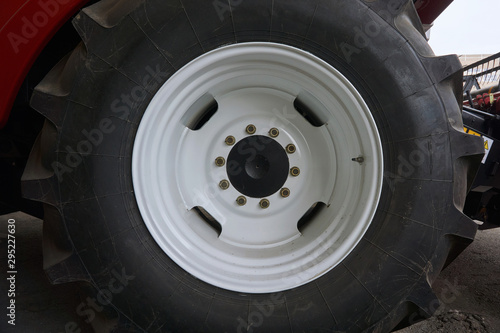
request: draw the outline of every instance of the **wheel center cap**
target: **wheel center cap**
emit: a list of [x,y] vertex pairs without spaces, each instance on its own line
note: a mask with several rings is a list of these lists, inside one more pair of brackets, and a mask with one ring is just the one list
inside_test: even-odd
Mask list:
[[258,154],[252,159],[247,159],[245,165],[245,172],[251,177],[255,179],[261,179],[266,176],[270,168],[270,164],[269,161],[264,155]]
[[282,188],[287,179],[289,171],[289,160],[286,151],[278,142],[271,138],[259,135],[254,135],[243,139],[236,144],[231,150],[229,154],[226,169],[231,184],[241,193],[250,197],[257,198],[265,197],[275,193]]

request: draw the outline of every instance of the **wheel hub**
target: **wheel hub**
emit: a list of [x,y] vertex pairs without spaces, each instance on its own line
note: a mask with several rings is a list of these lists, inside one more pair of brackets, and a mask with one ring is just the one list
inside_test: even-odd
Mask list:
[[283,147],[273,139],[260,135],[254,135],[240,140],[231,150],[227,159],[228,160],[226,169],[231,184],[241,193],[253,198],[260,198],[272,195],[281,189],[287,179],[289,170],[289,159]]

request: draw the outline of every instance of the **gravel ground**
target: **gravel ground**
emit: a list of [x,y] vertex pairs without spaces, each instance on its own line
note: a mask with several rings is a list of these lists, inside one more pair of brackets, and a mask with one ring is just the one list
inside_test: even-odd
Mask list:
[[[399,331],[397,333],[418,333],[441,332],[466,333],[470,332],[481,333],[493,333],[500,332],[500,228],[495,228],[491,225],[486,225],[479,231],[475,242],[455,261],[441,273],[433,288],[441,303],[428,305],[437,308],[436,314],[431,318]],[[76,333],[90,333],[95,331],[76,312],[76,308],[82,301],[84,296],[78,291],[85,287],[82,283],[74,283],[52,286],[46,278],[42,268],[42,252],[41,247],[42,221],[21,213],[0,216],[0,269],[3,277],[7,270],[6,266],[7,248],[7,226],[9,217],[16,219],[16,327],[9,325],[4,313],[0,320],[0,332],[53,333],[71,332]],[[0,280],[0,289],[4,294],[10,288],[5,277]],[[8,298],[1,294],[0,299],[0,308],[6,309]]]

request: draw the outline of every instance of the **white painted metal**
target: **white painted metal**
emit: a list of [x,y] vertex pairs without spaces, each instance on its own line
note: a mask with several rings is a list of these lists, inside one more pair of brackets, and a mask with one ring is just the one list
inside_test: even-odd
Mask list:
[[[171,259],[188,272],[207,283],[229,290],[251,293],[277,292],[305,284],[326,273],[342,261],[356,246],[371,223],[379,200],[382,182],[382,148],[376,125],[366,104],[351,83],[337,70],[314,55],[292,47],[271,43],[245,43],[223,47],[205,54],[183,67],[166,82],[156,94],[144,114],[135,140],[132,165],[134,190],[142,217],[153,238]],[[248,198],[246,206],[238,206],[235,200],[240,194],[232,186],[224,191],[217,186],[222,179],[228,179],[226,167],[217,167],[214,161],[217,156],[227,157],[231,148],[223,142],[228,135],[233,135],[238,141],[247,136],[245,129],[249,123],[257,127],[256,135],[267,135],[270,128],[277,127],[281,133],[275,140],[284,147],[292,142],[298,150],[289,156],[290,166],[298,166],[302,173],[297,177],[289,177],[285,184],[291,191],[289,198],[282,198],[278,192],[268,197],[271,206],[265,210],[259,207],[260,199]],[[219,109],[201,129],[194,131],[186,127],[194,107],[207,99],[216,99]],[[324,126],[314,127],[294,109],[293,103],[298,95],[323,122]],[[318,202],[328,205],[300,232],[297,228],[297,222],[313,204]],[[201,207],[219,222],[222,228],[220,235],[194,211],[193,207]],[[352,162],[353,157],[364,156],[364,163]]]

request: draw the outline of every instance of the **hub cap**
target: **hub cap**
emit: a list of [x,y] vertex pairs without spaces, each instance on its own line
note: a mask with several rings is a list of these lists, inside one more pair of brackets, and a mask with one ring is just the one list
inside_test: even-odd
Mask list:
[[379,199],[382,181],[382,150],[377,128],[369,110],[358,92],[342,74],[319,58],[296,48],[272,43],[246,43],[223,47],[205,54],[183,67],[162,86],[149,105],[141,121],[134,144],[132,164],[134,190],[142,217],[153,238],[168,256],[182,268],[203,281],[222,288],[239,292],[262,293],[286,290],[311,282],[337,265],[355,248],[372,221]]
[[289,162],[288,157],[284,149],[278,142],[271,138],[259,135],[247,137],[233,147],[228,156],[227,173],[232,184],[236,190],[245,195],[255,198],[261,198],[271,195],[280,190],[287,179],[289,170]]

